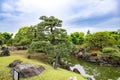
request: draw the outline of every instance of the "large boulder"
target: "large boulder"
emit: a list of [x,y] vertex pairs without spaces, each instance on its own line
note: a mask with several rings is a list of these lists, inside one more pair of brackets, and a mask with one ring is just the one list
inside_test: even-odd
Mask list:
[[84,53],[84,60],[89,61],[91,58],[92,57],[90,53]]
[[42,73],[45,69],[44,67],[40,65],[38,66],[32,65],[34,64],[25,63],[23,64],[16,65],[13,69],[12,67],[12,70],[10,72],[11,75],[13,75],[13,72],[14,70],[18,72],[19,73],[19,77],[22,78],[26,78],[34,76],[36,76]]
[[89,62],[93,63],[97,63],[97,61],[94,56],[92,56],[89,58]]
[[87,80],[94,80],[90,77],[87,77]]
[[68,64],[64,66],[64,70],[65,69],[69,71],[71,71],[70,66],[69,64]]

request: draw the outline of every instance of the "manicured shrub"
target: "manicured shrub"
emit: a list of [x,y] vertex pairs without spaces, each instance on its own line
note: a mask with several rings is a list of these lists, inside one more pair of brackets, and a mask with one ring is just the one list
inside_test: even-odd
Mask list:
[[115,57],[120,57],[120,53],[118,48],[106,47],[102,49],[103,54],[105,54]]
[[102,49],[102,52],[105,53],[109,53],[118,52],[118,50],[114,48],[110,47],[106,47]]
[[66,42],[59,44],[55,45],[55,50],[56,54],[58,51],[61,55],[61,56],[65,57],[63,56],[67,56],[72,52],[76,50],[76,46],[71,42]]
[[54,48],[50,42],[48,41],[35,41],[37,42],[32,42],[30,46],[28,51],[31,52],[39,52],[48,53],[52,53],[54,49]]
[[97,51],[98,56],[99,55],[104,54],[100,51]]

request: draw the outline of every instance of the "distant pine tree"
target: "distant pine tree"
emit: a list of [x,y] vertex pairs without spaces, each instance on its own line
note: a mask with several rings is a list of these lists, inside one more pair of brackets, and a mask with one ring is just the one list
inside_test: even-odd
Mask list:
[[87,34],[90,34],[90,30],[89,31],[88,29]]

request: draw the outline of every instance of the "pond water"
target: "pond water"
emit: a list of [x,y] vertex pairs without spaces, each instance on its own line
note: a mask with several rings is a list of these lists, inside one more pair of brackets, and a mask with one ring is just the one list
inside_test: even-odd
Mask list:
[[74,64],[78,65],[78,64],[82,66],[84,69],[86,74],[93,75],[95,79],[96,80],[120,80],[120,67],[109,67],[101,66],[91,63],[80,60],[74,59],[76,58],[71,58],[71,62]]

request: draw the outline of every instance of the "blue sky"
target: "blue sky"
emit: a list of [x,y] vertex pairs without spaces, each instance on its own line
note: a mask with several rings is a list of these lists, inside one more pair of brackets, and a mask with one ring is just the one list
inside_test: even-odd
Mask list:
[[79,31],[79,32],[82,31],[87,32],[87,30],[90,30],[91,32],[102,31],[113,31],[119,29],[120,29],[120,0],[0,0],[0,32],[5,32],[5,31],[13,33],[16,33],[20,27],[34,25],[41,21],[38,18],[43,15],[50,16],[54,16],[58,18],[63,20],[63,27],[65,30],[66,28],[68,33]]

